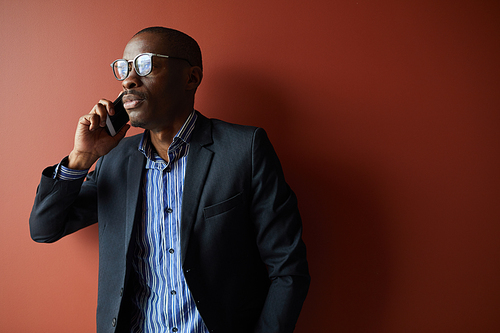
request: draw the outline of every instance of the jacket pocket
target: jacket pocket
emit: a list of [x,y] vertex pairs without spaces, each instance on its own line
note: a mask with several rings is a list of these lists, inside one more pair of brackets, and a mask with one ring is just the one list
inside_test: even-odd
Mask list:
[[243,202],[242,201],[243,194],[241,191],[240,193],[224,201],[214,205],[209,206],[204,208],[204,215],[205,219],[208,219],[212,217],[223,213],[228,211],[232,209],[238,205]]

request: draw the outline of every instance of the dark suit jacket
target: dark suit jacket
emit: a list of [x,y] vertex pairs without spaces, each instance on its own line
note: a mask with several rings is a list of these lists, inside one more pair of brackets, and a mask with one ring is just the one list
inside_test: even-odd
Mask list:
[[[263,129],[237,125],[207,118],[198,113],[198,118],[191,141],[186,170],[181,217],[181,255],[185,277],[201,315],[211,332],[292,332],[308,289],[310,279],[307,266],[305,246],[301,238],[302,226],[295,195],[286,183],[277,157]],[[140,217],[140,188],[145,162],[145,156],[137,150],[141,135],[121,140],[117,147],[97,162],[95,170],[85,181],[60,181],[52,179],[53,167],[44,170],[30,218],[31,237],[38,242],[53,242],[68,234],[99,221],[99,278],[97,320],[97,332],[128,331],[127,298],[134,280],[129,266],[133,248],[131,240],[135,223]]]

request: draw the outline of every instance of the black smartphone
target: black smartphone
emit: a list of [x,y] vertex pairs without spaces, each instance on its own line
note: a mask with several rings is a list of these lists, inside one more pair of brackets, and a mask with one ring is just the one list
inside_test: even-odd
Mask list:
[[123,105],[122,98],[123,95],[121,95],[113,102],[114,106],[115,115],[111,116],[108,114],[106,121],[106,130],[110,136],[115,136],[121,129],[129,120],[128,114],[125,109]]

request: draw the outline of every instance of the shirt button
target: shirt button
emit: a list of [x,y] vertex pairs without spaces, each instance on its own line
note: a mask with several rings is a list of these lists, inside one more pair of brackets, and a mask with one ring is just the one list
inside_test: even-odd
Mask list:
[[174,253],[174,249],[170,248],[169,251],[169,253],[173,254]]
[[116,318],[113,318],[112,321],[112,326],[115,327],[116,325]]
[[179,330],[175,327],[173,328],[172,329],[173,332],[177,332]]
[[166,209],[167,214],[168,213],[172,213],[173,211],[173,209],[169,207],[169,208]]
[[121,288],[120,293],[120,297],[124,296],[123,295],[124,290],[125,289]]
[[171,167],[169,166],[164,170],[168,173],[171,172]]
[[171,293],[172,295],[176,295],[176,291],[174,290],[172,290]]

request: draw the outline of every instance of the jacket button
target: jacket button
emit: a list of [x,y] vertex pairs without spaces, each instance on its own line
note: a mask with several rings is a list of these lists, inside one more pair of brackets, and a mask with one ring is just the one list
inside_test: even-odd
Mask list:
[[115,327],[116,325],[116,318],[113,318],[112,321],[112,326]]

